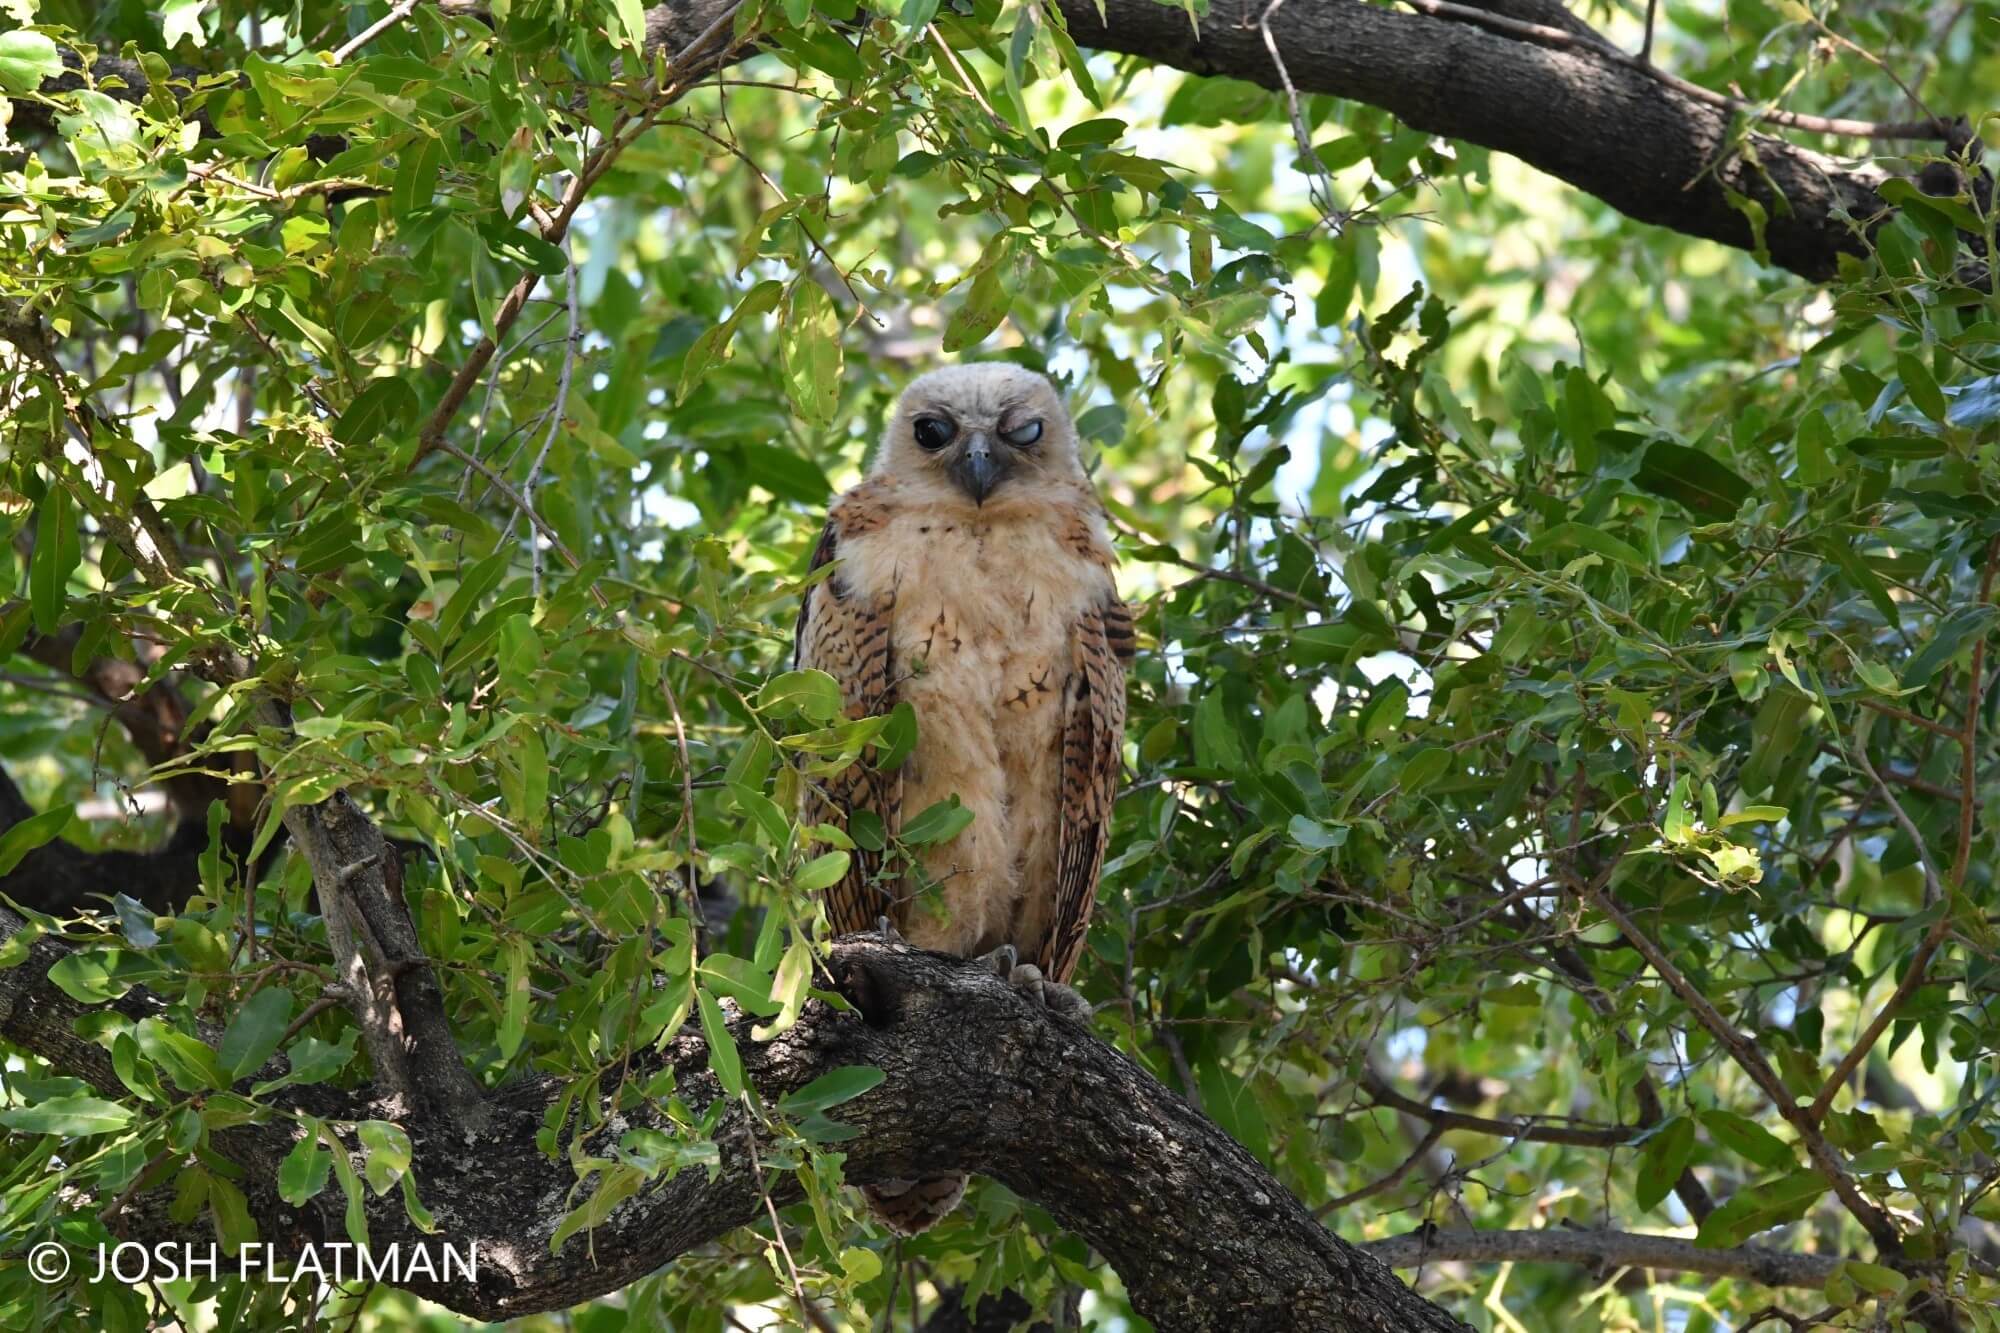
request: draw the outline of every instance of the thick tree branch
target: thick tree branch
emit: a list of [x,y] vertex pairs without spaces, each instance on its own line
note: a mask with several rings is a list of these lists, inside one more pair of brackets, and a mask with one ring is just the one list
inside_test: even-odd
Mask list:
[[[766,1103],[840,1066],[873,1065],[888,1075],[879,1086],[833,1111],[859,1133],[842,1147],[851,1184],[957,1167],[987,1174],[1042,1207],[1097,1248],[1119,1273],[1137,1306],[1161,1331],[1380,1330],[1384,1333],[1456,1330],[1463,1326],[1316,1223],[1241,1146],[1084,1027],[1051,1017],[972,963],[859,939],[836,946],[830,967],[858,1013],[812,1003],[797,1026],[767,1044],[752,1042],[748,1017],[730,1023],[748,1074]],[[697,1168],[655,1178],[593,1230],[551,1254],[549,1240],[567,1209],[584,1200],[567,1154],[546,1155],[534,1140],[563,1084],[545,1077],[506,1087],[492,1098],[489,1128],[473,1138],[421,1109],[399,1119],[415,1145],[414,1173],[444,1242],[479,1248],[478,1278],[413,1282],[409,1289],[465,1314],[496,1320],[567,1306],[622,1287],[687,1251],[763,1215],[765,1189],[781,1204],[798,1196],[791,1175],[754,1172],[746,1136],[766,1133],[745,1109],[731,1109],[715,1131],[722,1162],[714,1178]],[[120,1087],[105,1050],[72,1031],[81,1007],[46,982],[46,965],[62,946],[44,939],[28,962],[0,972],[0,1037],[112,1093]],[[289,1116],[218,1135],[216,1151],[259,1167],[241,1182],[280,1253],[317,1237],[340,1237],[343,1197],[330,1189],[287,1220],[266,1173],[299,1133]],[[691,1028],[635,1062],[633,1086],[663,1064],[673,1067],[679,1094],[698,1113],[721,1095],[699,1032]],[[599,1158],[628,1130],[684,1134],[647,1104],[619,1109],[582,1147]],[[421,1241],[395,1192],[367,1199],[372,1246]],[[270,1097],[275,1106],[331,1114],[326,1090],[286,1088]],[[121,1215],[138,1236],[163,1215],[147,1191]],[[158,1003],[137,989],[112,1006],[133,1014]],[[20,919],[0,910],[0,942],[21,928]]]
[[[1888,177],[1879,168],[1857,168],[1761,133],[1736,138],[1733,112],[1659,82],[1649,71],[1612,59],[1586,42],[1562,50],[1462,22],[1387,10],[1352,0],[1285,6],[1270,21],[1292,79],[1301,91],[1325,93],[1383,108],[1414,128],[1504,152],[1597,197],[1631,217],[1748,250],[1756,242],[1731,193],[1757,200],[1769,217],[1764,236],[1772,261],[1811,278],[1830,277],[1839,254],[1863,250],[1851,218],[1866,224],[1886,211],[1875,190]],[[1179,14],[1147,0],[1107,0],[1100,20],[1095,0],[1060,0],[1072,35],[1081,45],[1135,54],[1189,71],[1235,77],[1275,88],[1279,80],[1256,27],[1262,0],[1215,0],[1196,34]]]
[[1765,1286],[1821,1288],[1841,1261],[1840,1256],[1787,1253],[1749,1245],[1725,1249],[1703,1248],[1688,1240],[1646,1234],[1563,1228],[1541,1230],[1428,1230],[1365,1244],[1360,1248],[1395,1268],[1410,1269],[1441,1262],[1505,1263],[1514,1262],[1574,1264],[1600,1270],[1639,1268],[1745,1278]]

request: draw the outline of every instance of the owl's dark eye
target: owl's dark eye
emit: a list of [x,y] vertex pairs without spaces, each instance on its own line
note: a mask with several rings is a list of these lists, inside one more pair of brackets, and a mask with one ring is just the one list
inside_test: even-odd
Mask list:
[[956,434],[956,427],[951,421],[932,416],[923,416],[916,419],[913,430],[916,440],[921,447],[928,451],[936,451],[948,445]]
[[1040,419],[1033,419],[1009,431],[1002,432],[1002,438],[1009,443],[1018,447],[1026,447],[1034,444],[1041,438],[1043,425]]

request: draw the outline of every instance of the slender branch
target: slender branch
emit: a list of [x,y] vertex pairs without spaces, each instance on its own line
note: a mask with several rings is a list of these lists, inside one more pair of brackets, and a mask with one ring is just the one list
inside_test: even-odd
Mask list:
[[[1960,805],[1957,847],[1953,871],[1955,884],[1964,885],[1971,854],[1976,803],[1975,782],[1977,754],[1978,720],[1986,688],[1983,675],[1989,635],[1982,631],[1975,640],[1969,668],[1963,731],[1961,737]],[[1991,604],[1996,574],[2000,574],[2000,536],[1996,536],[1988,545],[1981,579],[1978,606]]]
[[1704,1248],[1690,1240],[1636,1233],[1564,1228],[1537,1230],[1430,1229],[1362,1245],[1363,1250],[1393,1267],[1407,1270],[1441,1262],[1503,1263],[1518,1262],[1572,1264],[1600,1271],[1631,1268],[1685,1272],[1720,1277],[1739,1277],[1770,1287],[1822,1287],[1842,1261],[1838,1255],[1790,1254],[1761,1247]]
[[1810,1113],[1795,1098],[1752,1040],[1733,1026],[1687,978],[1658,945],[1615,902],[1607,889],[1592,885],[1578,886],[1688,1007],[1773,1104],[1774,1108],[1799,1134],[1814,1168],[1827,1180],[1838,1198],[1869,1234],[1885,1257],[1898,1258],[1902,1251],[1901,1237],[1892,1219],[1864,1195]]
[[1923,982],[1932,956],[1949,931],[1951,916],[1948,910],[1939,907],[1940,914],[1911,953],[1898,986],[1828,1076],[1805,1114],[1815,1125],[1821,1123],[1831,1106],[1833,1099],[1876,1044],[1901,1006]]
[[1441,1129],[1472,1132],[1506,1138],[1596,1148],[1616,1148],[1628,1145],[1643,1128],[1592,1128],[1543,1123],[1526,1116],[1514,1121],[1494,1119],[1427,1105],[1396,1090],[1372,1068],[1363,1073],[1360,1083],[1377,1104],[1427,1121]]
[[[1949,932],[1953,917],[1923,835],[1872,767],[1864,738],[1855,745],[1855,755],[1917,851],[1926,883],[1926,905],[1939,913],[1909,958],[1899,985],[1828,1076],[1807,1112],[1814,1124],[1823,1120],[1837,1094],[1879,1040],[1900,1007],[1925,980],[1930,960]],[[1975,643],[1969,668],[1964,727],[1952,734],[1961,746],[1958,839],[1952,874],[1955,888],[1964,886],[1972,847],[1979,712],[1985,686],[1982,678],[1988,637],[1982,633]],[[1989,543],[1982,572],[1978,604],[1984,606],[1991,600],[1996,571],[2000,569],[2000,537]]]
[[1319,1218],[1391,1188],[1402,1180],[1434,1147],[1446,1131],[1445,1126],[1433,1122],[1417,1144],[1400,1164],[1380,1178],[1350,1192],[1329,1200],[1313,1210],[1313,1216]]
[[1944,724],[1864,695],[1859,701],[1866,707],[1884,715],[1953,740],[1959,739],[1960,731]]
[[[560,244],[586,195],[629,145],[654,124],[660,114],[691,87],[690,79],[727,60],[728,46],[719,52],[709,51],[715,37],[729,30],[742,0],[732,0],[668,62],[643,110],[621,113],[604,140],[572,178],[555,213],[540,229],[543,241]],[[475,344],[420,432],[412,467],[444,443],[444,434],[539,283],[541,274],[525,268],[495,311],[493,329]]]
[[345,61],[383,32],[399,24],[411,14],[420,0],[400,0],[384,16],[353,37],[332,53],[332,63],[337,65]]

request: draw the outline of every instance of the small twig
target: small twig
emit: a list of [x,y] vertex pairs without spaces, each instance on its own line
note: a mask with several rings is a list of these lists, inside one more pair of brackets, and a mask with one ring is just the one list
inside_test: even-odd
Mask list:
[[1935,861],[1928,848],[1922,834],[1868,758],[1866,741],[1856,742],[1854,749],[1854,759],[1874,784],[1877,791],[1888,805],[1898,824],[1911,839],[1917,851],[1924,878],[1926,907],[1937,904],[1943,898],[1943,890],[1937,874]]
[[[1960,816],[1957,846],[1953,869],[1954,882],[1963,885],[1971,851],[1976,800],[1975,779],[1977,755],[1978,719],[1986,687],[1983,671],[1987,648],[1987,633],[1982,631],[1975,642],[1969,668],[1964,727],[1961,735]],[[1978,605],[1984,607],[1991,603],[1996,573],[2000,573],[2000,537],[1995,537],[1988,546],[1981,578]]]
[[746,1148],[750,1158],[753,1177],[773,1228],[773,1235],[790,1277],[792,1293],[803,1317],[817,1327],[825,1328],[824,1319],[813,1319],[817,1313],[806,1293],[783,1233],[782,1224],[769,1191],[765,1185],[756,1144],[758,1120],[756,1111],[746,1092],[740,1097],[748,1122],[744,1128]]
[[1290,77],[1271,26],[1271,21],[1286,0],[1272,0],[1259,19],[1259,30],[1285,93],[1288,116],[1300,157],[1300,168],[1309,177],[1309,195],[1334,234],[1338,235],[1350,216],[1335,204],[1331,175],[1315,151],[1300,106],[1299,94]]
[[315,1018],[328,1010],[345,1004],[350,997],[340,988],[336,986],[314,1001],[296,1017],[279,1039],[278,1046],[280,1050],[287,1044]]
[[1623,911],[1606,888],[1580,884],[1581,891],[1596,905],[1767,1097],[1781,1116],[1798,1132],[1814,1167],[1828,1181],[1837,1197],[1863,1227],[1885,1257],[1900,1257],[1902,1240],[1893,1219],[1864,1195],[1805,1106],[1801,1106],[1754,1042],[1733,1026],[1643,930]]
[[98,1216],[99,1223],[108,1226],[129,1204],[133,1198],[152,1183],[155,1172],[163,1165],[173,1160],[175,1154],[170,1150],[163,1150],[152,1157],[133,1178],[128,1185]]
[[1949,930],[1951,919],[1949,911],[1941,911],[1910,957],[1900,984],[1828,1076],[1805,1114],[1816,1124],[1822,1122],[1835,1096],[1874,1047],[1900,1007],[1923,981],[1932,955]]
[[1877,712],[1953,740],[1959,739],[1960,731],[1909,711],[1865,696],[1859,700],[1863,705]]
[[[670,61],[642,111],[621,113],[603,142],[573,177],[556,210],[541,231],[543,241],[560,244],[585,197],[628,146],[657,122],[658,115],[687,89],[678,79],[686,66],[701,54],[716,36],[730,30],[742,0],[728,5]],[[540,274],[530,268],[522,272],[494,312],[493,330],[474,345],[419,433],[412,469],[432,451],[443,447],[443,436],[539,284]]]
[[[573,258],[570,254],[570,238],[565,233],[562,244],[567,261],[566,282],[567,337],[555,396],[550,408],[548,429],[521,488],[522,502],[521,512],[532,513],[534,492],[544,463],[562,426],[577,357],[581,328],[577,274]],[[533,594],[538,601],[541,595],[541,548],[531,545],[531,583]],[[501,537],[504,542],[511,534],[514,518],[511,514]]]
[[331,56],[331,62],[336,65],[342,63],[383,32],[400,23],[412,13],[419,0],[400,0],[385,15],[335,50]]
[[951,48],[933,24],[926,24],[926,31],[943,56],[950,65],[967,92],[992,120],[1004,127],[1007,123],[986,100],[975,81],[970,77]]
[[[436,448],[458,459],[477,471],[518,508],[528,519],[533,527],[572,568],[579,567],[581,562],[549,525],[537,514],[524,496],[490,467],[441,436],[435,443]],[[601,592],[594,589],[601,605],[606,605],[606,600]]]
[[1348,1193],[1329,1200],[1313,1210],[1314,1218],[1324,1218],[1326,1214],[1391,1188],[1405,1178],[1409,1173],[1437,1143],[1447,1130],[1442,1124],[1432,1123],[1417,1145],[1401,1163],[1379,1179]]
[[[688,855],[684,871],[680,877],[687,904],[690,926],[694,936],[698,956],[704,951],[706,919],[699,900],[699,857],[691,761],[681,709],[667,673],[661,672],[661,690],[669,708],[681,770],[682,806],[680,825],[685,827]],[[675,837],[680,833],[682,827],[676,826]],[[635,791],[633,795],[636,803],[639,794]]]
[[1502,1120],[1431,1106],[1396,1090],[1371,1068],[1362,1074],[1361,1085],[1378,1106],[1429,1121],[1442,1129],[1465,1131],[1505,1138],[1595,1148],[1615,1148],[1627,1145],[1642,1128],[1569,1126],[1540,1123],[1526,1116],[1515,1120]]

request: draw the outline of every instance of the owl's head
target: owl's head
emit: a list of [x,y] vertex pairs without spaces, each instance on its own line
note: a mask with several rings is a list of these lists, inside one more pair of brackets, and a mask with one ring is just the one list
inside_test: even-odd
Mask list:
[[899,401],[874,469],[907,480],[929,480],[946,484],[977,506],[1038,481],[1081,479],[1075,428],[1053,385],[1043,376],[1006,362],[952,366],[923,374],[909,385]]

